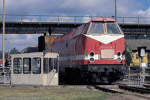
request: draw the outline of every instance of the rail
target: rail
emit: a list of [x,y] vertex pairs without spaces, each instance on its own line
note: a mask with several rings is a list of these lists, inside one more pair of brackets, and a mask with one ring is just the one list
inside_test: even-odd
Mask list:
[[[103,92],[110,92],[110,93],[122,93],[123,92],[117,91],[118,88],[117,89],[115,84],[115,89],[111,89],[112,87],[114,87],[114,85],[110,85],[111,86],[111,88],[110,87],[105,87],[108,86],[107,84],[106,86],[98,86],[98,85],[93,85],[93,87],[96,89],[99,90],[103,91]],[[118,86],[117,86],[118,87]],[[116,89],[116,90],[115,90]]]
[[[20,23],[27,22],[48,22],[59,23],[57,24],[62,23],[72,23],[76,24],[85,23],[95,18],[102,17],[100,16],[67,16],[51,15],[18,15],[10,14],[6,14],[6,22],[22,22]],[[145,24],[150,24],[150,17],[117,17],[117,22],[120,24],[138,24],[136,25]],[[2,19],[3,15],[1,13],[0,15],[0,20],[2,23]]]
[[127,90],[133,92],[135,92],[143,94],[150,94],[150,89],[142,87],[136,86],[131,86],[123,85],[119,85],[119,88],[122,89]]

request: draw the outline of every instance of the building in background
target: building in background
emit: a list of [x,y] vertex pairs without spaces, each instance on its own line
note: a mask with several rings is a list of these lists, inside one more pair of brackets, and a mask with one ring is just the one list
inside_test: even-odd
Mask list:
[[29,53],[38,52],[38,45],[34,44],[35,45],[29,45],[31,46],[24,48],[26,49],[23,49],[21,53]]
[[148,68],[150,68],[150,39],[126,39],[125,43],[127,44],[125,45],[133,51],[132,56],[132,61],[131,66],[139,66],[139,59],[137,49],[137,47],[143,46],[147,47],[146,50],[146,55],[147,56],[143,57],[143,61],[142,62],[147,64]]

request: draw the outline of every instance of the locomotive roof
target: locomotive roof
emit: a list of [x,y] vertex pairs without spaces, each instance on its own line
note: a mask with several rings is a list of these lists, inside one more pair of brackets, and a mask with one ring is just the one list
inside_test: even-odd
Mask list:
[[[71,32],[67,33],[64,35],[55,39],[53,43],[56,43],[62,41],[66,39],[74,36],[75,35],[78,28],[76,28]],[[93,22],[116,22],[114,19],[105,17],[99,17],[101,18],[96,18],[88,22],[88,23]],[[85,22],[85,24],[86,24],[86,23]]]
[[102,21],[102,22],[106,21],[107,22],[115,22],[115,20],[111,18],[104,17],[100,17],[100,18],[93,19],[92,21],[97,22],[95,21],[99,22]]

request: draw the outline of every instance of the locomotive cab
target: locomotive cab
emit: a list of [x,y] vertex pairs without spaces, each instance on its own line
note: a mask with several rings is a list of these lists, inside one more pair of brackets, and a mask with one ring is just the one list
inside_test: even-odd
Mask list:
[[92,35],[90,34],[95,35],[105,35],[103,34],[108,35],[112,34],[116,35],[114,34],[118,35],[122,35],[123,34],[119,27],[117,23],[113,22],[91,22],[90,25],[89,29],[87,33],[88,35]]

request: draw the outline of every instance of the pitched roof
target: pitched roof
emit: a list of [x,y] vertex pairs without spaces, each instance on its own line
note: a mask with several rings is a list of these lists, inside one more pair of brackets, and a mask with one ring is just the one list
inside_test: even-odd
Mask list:
[[22,52],[24,53],[27,53],[38,52],[38,47],[29,47],[25,48],[26,49]]
[[146,50],[150,50],[150,39],[126,39],[125,42],[126,46],[127,46],[132,50],[137,50],[137,47],[144,46],[148,47],[146,49]]

